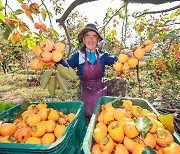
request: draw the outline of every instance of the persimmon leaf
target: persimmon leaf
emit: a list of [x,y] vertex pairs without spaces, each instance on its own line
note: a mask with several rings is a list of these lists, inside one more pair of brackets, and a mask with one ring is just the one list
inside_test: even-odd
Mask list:
[[157,154],[157,153],[154,149],[149,146],[147,146],[143,148],[142,153],[143,154]]
[[148,131],[151,127],[151,123],[150,119],[146,116],[142,117],[136,117],[134,120],[135,125],[137,129],[143,138],[145,137]]
[[172,114],[169,114],[165,115],[159,115],[158,118],[162,123],[165,128],[166,129],[172,133],[174,132],[174,118]]

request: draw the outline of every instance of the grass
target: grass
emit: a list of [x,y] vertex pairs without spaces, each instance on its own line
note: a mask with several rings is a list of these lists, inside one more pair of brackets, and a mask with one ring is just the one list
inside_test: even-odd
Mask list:
[[7,110],[15,105],[17,104],[13,102],[4,101],[0,101],[0,113]]

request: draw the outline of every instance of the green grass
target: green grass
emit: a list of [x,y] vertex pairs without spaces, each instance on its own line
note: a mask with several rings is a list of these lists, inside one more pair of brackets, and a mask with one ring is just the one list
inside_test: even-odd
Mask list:
[[13,102],[1,101],[0,102],[0,113],[7,110],[15,105],[17,104]]

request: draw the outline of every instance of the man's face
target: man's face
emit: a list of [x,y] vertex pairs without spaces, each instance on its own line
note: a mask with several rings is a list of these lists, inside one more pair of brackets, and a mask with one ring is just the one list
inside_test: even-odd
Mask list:
[[98,35],[95,33],[97,32],[91,31],[88,32],[84,35],[83,42],[86,46],[86,50],[91,51],[95,51],[95,50],[97,46],[98,40],[99,42]]

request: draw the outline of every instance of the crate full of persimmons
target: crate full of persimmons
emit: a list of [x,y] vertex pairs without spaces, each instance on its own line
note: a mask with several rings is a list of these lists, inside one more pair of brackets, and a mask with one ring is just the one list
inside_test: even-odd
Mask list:
[[0,114],[0,153],[46,153],[78,153],[82,151],[82,144],[86,131],[86,126],[84,114],[84,106],[83,102],[79,101],[50,102],[32,102],[26,101],[20,104],[19,104]]
[[173,115],[160,115],[152,105],[146,100],[140,98],[112,97],[106,96],[98,99],[85,136],[83,143],[83,152],[86,154],[142,154],[178,154],[180,151],[180,138],[177,132],[174,131]]

